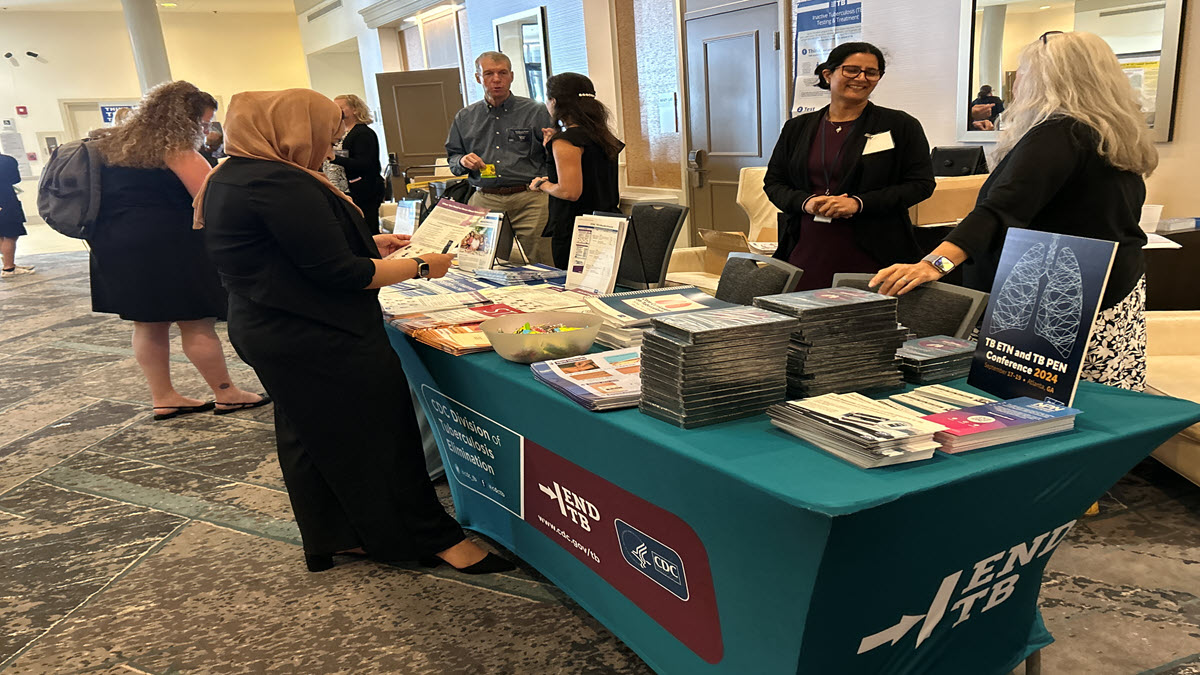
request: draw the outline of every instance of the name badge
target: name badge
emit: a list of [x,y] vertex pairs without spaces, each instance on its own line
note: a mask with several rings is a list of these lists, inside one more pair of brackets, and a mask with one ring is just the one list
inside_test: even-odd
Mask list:
[[532,138],[532,130],[527,128],[521,129],[508,129],[508,142],[513,143],[530,143]]
[[894,149],[894,143],[890,131],[886,131],[876,134],[865,134],[866,142],[862,155],[866,155],[889,150]]

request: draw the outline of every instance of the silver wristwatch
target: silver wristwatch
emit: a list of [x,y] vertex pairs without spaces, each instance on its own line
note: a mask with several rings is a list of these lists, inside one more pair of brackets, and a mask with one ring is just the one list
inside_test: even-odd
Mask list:
[[944,256],[933,254],[922,257],[922,261],[930,264],[943,276],[953,270],[956,266],[952,261]]

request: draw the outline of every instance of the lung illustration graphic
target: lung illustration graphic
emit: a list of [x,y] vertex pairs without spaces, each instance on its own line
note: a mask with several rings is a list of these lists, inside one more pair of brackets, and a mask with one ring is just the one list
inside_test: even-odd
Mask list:
[[[1035,333],[1051,344],[1064,359],[1070,355],[1077,338],[1082,317],[1083,296],[1081,271],[1078,259],[1070,247],[1062,247],[1055,258],[1053,266],[1047,265],[1048,282],[1042,293],[1034,325]],[[1052,256],[1046,256],[1048,262]]]
[[1040,282],[1045,270],[1046,254],[1044,244],[1038,243],[1025,252],[1017,262],[1004,282],[998,295],[994,300],[995,304],[991,318],[991,331],[998,332],[1009,330],[1023,330],[1027,328],[1035,309]]

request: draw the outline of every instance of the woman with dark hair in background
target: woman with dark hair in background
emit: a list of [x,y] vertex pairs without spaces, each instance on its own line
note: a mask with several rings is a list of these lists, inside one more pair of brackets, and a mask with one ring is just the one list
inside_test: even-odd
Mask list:
[[[97,133],[92,145],[103,157],[101,204],[94,233],[88,239],[91,250],[91,286],[93,311],[116,314],[134,323],[133,351],[149,385],[156,421],[215,409],[217,415],[267,404],[270,399],[233,386],[214,321],[226,317],[227,297],[204,247],[203,233],[192,229],[193,201],[211,167],[198,151],[218,106],[214,98],[186,81],[161,84],[148,92],[134,112],[121,125]],[[211,388],[215,399],[207,402],[184,396],[173,387],[170,370],[170,324],[179,325],[183,351]]]
[[347,132],[342,140],[342,150],[337,152],[331,162],[344,168],[349,186],[349,194],[354,203],[363,212],[363,220],[370,236],[379,233],[379,209],[383,199],[383,183],[379,142],[376,133],[368,126],[373,120],[370,110],[361,98],[353,94],[338,95],[334,100],[341,110]]
[[569,72],[553,76],[547,82],[547,109],[558,128],[543,129],[545,144],[549,146],[554,160],[548,164],[549,176],[536,178],[529,185],[529,190],[539,190],[549,195],[548,221],[542,236],[551,238],[552,255],[556,268],[567,269],[575,216],[597,212],[616,212],[619,205],[619,192],[617,158],[625,145],[609,130],[610,111],[596,99],[595,87],[585,75]]
[[830,287],[834,273],[874,272],[886,264],[921,256],[907,209],[932,195],[935,185],[928,143],[919,121],[904,112],[874,105],[868,99],[885,72],[885,57],[877,47],[865,42],[839,44],[816,70],[817,86],[831,91],[830,105],[785,122],[763,181],[767,196],[786,216],[775,256],[804,270],[799,290]]

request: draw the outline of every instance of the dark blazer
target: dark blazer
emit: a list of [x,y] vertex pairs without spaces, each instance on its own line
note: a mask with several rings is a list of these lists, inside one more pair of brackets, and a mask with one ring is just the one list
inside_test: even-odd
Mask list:
[[374,242],[365,232],[358,211],[314,177],[297,168],[278,162],[231,157],[210,178],[204,198],[205,242],[226,289],[253,302],[360,335],[379,328],[382,318],[376,291],[364,290],[375,273],[371,259],[380,257]]
[[0,224],[11,226],[19,225],[25,223],[25,216],[13,186],[19,184],[21,180],[18,161],[14,158],[0,153]]
[[[880,107],[869,102],[849,133],[843,153],[841,191],[862,200],[862,209],[848,221],[853,226],[855,243],[885,266],[897,262],[911,262],[924,255],[914,238],[907,208],[931,196],[935,187],[929,146],[920,123],[902,111]],[[804,201],[812,194],[807,167],[811,146],[821,121],[828,109],[826,108],[794,118],[785,123],[768,165],[763,187],[771,201],[784,213],[775,257],[786,261],[799,240]],[[894,149],[862,156],[867,134],[877,134],[890,130]]]
[[348,157],[335,157],[332,162],[345,168],[348,180],[362,179],[365,184],[374,185],[381,179],[381,166],[379,156],[379,142],[376,134],[368,125],[359,123],[349,130],[342,141],[342,148],[347,151]]
[[1146,269],[1142,250],[1147,238],[1138,225],[1141,207],[1147,193],[1142,176],[1115,168],[1097,153],[1098,137],[1090,127],[1069,117],[1058,117],[1042,123],[1027,132],[997,166],[980,190],[975,207],[945,239],[961,247],[970,257],[963,267],[965,285],[990,292],[1008,227],[1015,227],[1119,242],[1117,252],[1100,309],[1112,308],[1131,292]]

